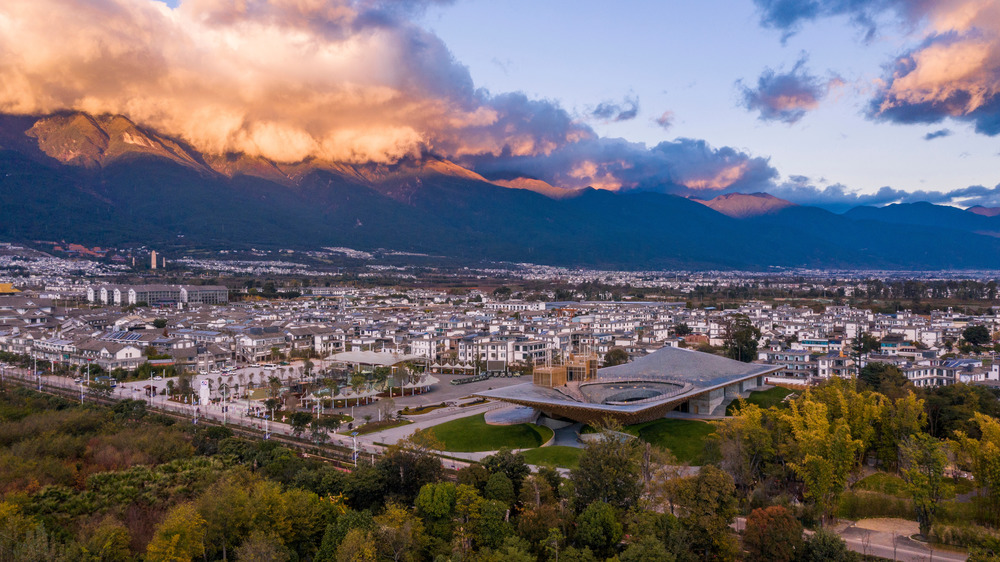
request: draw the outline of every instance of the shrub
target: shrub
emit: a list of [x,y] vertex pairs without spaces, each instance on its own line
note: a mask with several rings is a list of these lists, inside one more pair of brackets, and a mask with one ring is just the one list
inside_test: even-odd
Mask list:
[[952,546],[979,549],[994,553],[1000,553],[1000,533],[985,527],[970,524],[966,525],[950,526],[937,524],[932,526],[931,533],[931,539],[935,542]]

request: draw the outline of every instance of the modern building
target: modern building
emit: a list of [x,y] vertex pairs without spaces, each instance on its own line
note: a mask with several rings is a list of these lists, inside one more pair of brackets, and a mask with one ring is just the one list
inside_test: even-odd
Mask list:
[[[766,376],[781,370],[780,366],[744,363],[718,356],[681,348],[666,347],[633,362],[598,370],[595,375],[585,365],[575,373],[580,380],[570,380],[569,372],[544,372],[531,383],[480,392],[477,396],[535,408],[549,418],[587,423],[599,423],[609,418],[623,424],[632,424],[657,419],[674,409],[693,413],[710,414],[719,409],[727,400],[766,383]],[[568,365],[579,363],[575,358],[570,358]]]

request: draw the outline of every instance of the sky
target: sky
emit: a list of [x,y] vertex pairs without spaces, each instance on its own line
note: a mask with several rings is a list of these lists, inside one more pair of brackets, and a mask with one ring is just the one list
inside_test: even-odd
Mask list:
[[855,205],[921,201],[958,205],[1000,205],[1000,0],[718,0],[682,1],[504,0],[4,0],[0,14],[0,113],[39,114],[68,109],[123,114],[210,153],[245,152],[285,163],[313,159],[354,163],[388,163],[431,155],[452,160],[492,179],[535,178],[563,188],[650,190],[702,198],[730,192],[765,192],[797,202],[841,211]]

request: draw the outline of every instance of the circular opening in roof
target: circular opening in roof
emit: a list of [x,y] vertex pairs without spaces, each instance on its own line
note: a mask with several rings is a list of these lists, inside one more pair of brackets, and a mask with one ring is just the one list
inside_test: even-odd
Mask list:
[[663,382],[638,382],[614,382],[585,384],[580,386],[580,391],[589,402],[602,404],[615,403],[619,404],[640,401],[672,393],[682,388],[682,385]]

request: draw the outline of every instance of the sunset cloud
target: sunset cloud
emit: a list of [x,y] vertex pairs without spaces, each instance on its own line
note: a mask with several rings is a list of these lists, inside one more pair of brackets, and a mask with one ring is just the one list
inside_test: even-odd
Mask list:
[[759,119],[767,121],[779,121],[791,124],[797,122],[809,111],[815,109],[832,88],[842,85],[843,81],[838,76],[825,80],[809,74],[805,68],[806,58],[801,58],[787,74],[767,68],[758,79],[755,88],[748,87],[737,81],[742,97],[742,104],[750,111],[759,111]]
[[768,161],[728,147],[714,148],[704,141],[684,138],[663,142],[651,148],[643,144],[608,138],[591,138],[563,146],[546,156],[535,156],[468,159],[462,162],[488,177],[512,177],[518,174],[543,180],[550,184],[564,188],[598,187],[631,190],[648,190],[687,196],[699,194],[734,191],[762,191],[771,187],[778,174]]
[[886,74],[874,85],[876,92],[869,104],[868,114],[872,119],[900,123],[935,123],[950,119],[972,123],[977,132],[992,136],[1000,134],[1000,3],[993,0],[951,0],[943,3],[926,0],[876,0],[872,1],[840,0],[755,0],[761,14],[761,25],[782,30],[787,34],[798,32],[803,23],[824,17],[846,16],[864,29],[866,38],[873,38],[887,19],[914,38],[916,44],[887,65]]
[[653,121],[660,127],[666,130],[672,127],[674,122],[674,113],[668,110],[663,112],[663,113]]
[[409,17],[431,2],[320,0],[185,0],[175,8],[154,0],[8,0],[0,5],[0,112],[22,114],[46,114],[61,110],[123,114],[141,124],[177,136],[208,153],[240,152],[291,163],[311,157],[340,162],[389,162],[431,151],[450,157],[472,154],[542,155],[563,144],[593,135],[588,127],[574,122],[556,103],[530,100],[517,94],[494,96],[475,88],[467,69],[456,62],[440,39],[410,22]]

